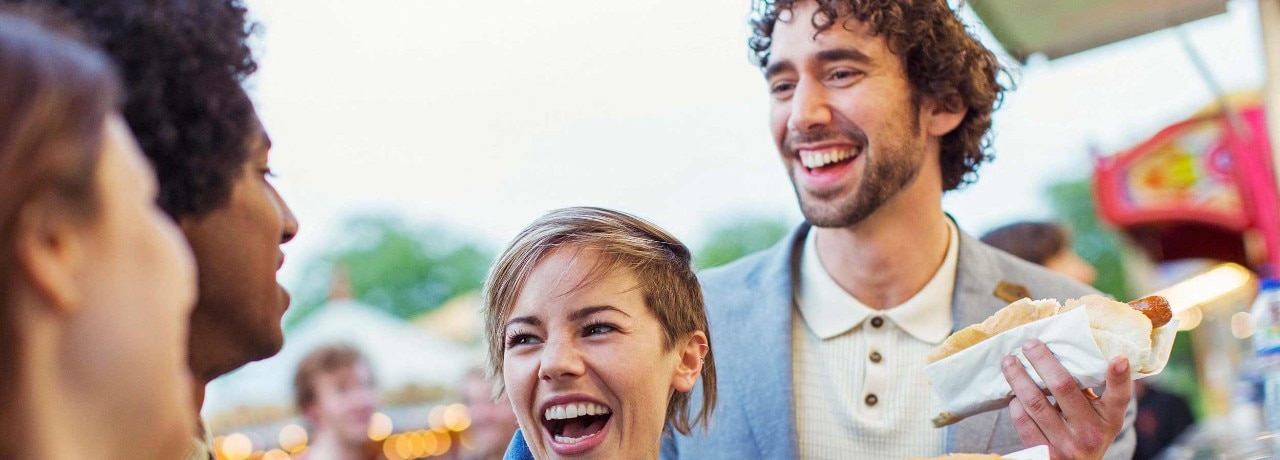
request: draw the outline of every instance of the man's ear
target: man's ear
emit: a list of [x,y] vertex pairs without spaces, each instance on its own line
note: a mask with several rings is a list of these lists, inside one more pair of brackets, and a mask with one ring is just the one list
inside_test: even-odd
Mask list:
[[966,107],[958,97],[948,101],[940,101],[930,98],[926,98],[923,105],[921,115],[925,117],[924,122],[928,133],[935,137],[942,137],[956,129],[963,120],[966,114]]
[[85,224],[71,215],[65,205],[46,195],[28,202],[19,213],[14,235],[14,261],[17,275],[30,286],[32,292],[46,300],[47,304],[61,314],[72,314],[80,307],[83,295],[77,281],[78,274],[87,258],[84,230],[78,227]]
[[681,392],[688,392],[692,390],[702,372],[704,358],[709,351],[709,344],[706,334],[702,331],[694,331],[681,343],[677,343],[676,347],[679,353],[679,362],[673,375],[672,388]]

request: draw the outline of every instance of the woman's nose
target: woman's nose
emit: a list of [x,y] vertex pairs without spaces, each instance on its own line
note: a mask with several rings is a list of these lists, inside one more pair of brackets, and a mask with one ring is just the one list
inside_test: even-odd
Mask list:
[[585,367],[580,350],[573,340],[553,340],[547,342],[542,349],[539,379],[546,381],[573,378],[583,375]]

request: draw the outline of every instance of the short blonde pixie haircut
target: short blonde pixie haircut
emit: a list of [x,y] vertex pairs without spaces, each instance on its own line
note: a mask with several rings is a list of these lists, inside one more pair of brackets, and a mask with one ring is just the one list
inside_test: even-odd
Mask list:
[[[685,245],[654,224],[626,213],[596,207],[574,207],[552,211],[536,220],[519,233],[494,264],[486,281],[484,290],[486,337],[489,348],[489,372],[497,377],[497,391],[503,391],[503,374],[505,323],[518,296],[530,274],[544,257],[557,249],[568,247],[597,250],[602,256],[584,284],[593,282],[617,270],[629,270],[638,280],[645,304],[657,318],[664,332],[664,350],[670,350],[681,339],[696,331],[703,331],[710,338],[701,289],[691,265],[691,253]],[[681,434],[689,434],[692,426],[702,424],[704,430],[715,406],[716,382],[713,352],[708,349],[701,372],[703,403],[696,416],[690,419],[690,394],[676,391],[668,402],[666,421]]]

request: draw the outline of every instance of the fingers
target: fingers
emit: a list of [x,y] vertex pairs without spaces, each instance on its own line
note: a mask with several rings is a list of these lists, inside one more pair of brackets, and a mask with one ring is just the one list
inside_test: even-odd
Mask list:
[[1020,438],[1025,446],[1052,445],[1042,431],[1034,422],[1019,399],[1015,398],[1009,404],[1010,415],[1018,432]]
[[1099,414],[1103,419],[1112,424],[1118,424],[1123,422],[1125,412],[1132,395],[1133,382],[1130,373],[1130,366],[1126,357],[1121,356],[1114,359],[1109,363],[1107,377],[1106,390],[1100,399],[1102,406]]
[[1030,340],[1023,344],[1023,350],[1024,354],[1060,407],[1063,414],[1069,422],[1077,420],[1084,421],[1097,419],[1098,414],[1083,393],[1076,380],[1058,360],[1045,344],[1037,340]]
[[1038,386],[1019,362],[1015,356],[1006,356],[1002,361],[1002,371],[1025,415],[1022,419],[1014,418],[1014,422],[1020,432],[1024,431],[1024,425],[1031,428],[1036,428],[1048,437],[1069,436],[1060,412],[1051,404]]

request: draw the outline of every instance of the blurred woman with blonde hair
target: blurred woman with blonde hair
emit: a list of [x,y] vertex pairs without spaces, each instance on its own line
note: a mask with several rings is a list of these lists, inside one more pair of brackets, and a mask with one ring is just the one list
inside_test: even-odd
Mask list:
[[195,297],[195,270],[192,256],[175,224],[156,206],[156,180],[116,109],[118,80],[102,54],[43,26],[28,16],[0,11],[0,428],[0,459],[175,459],[186,451],[194,421],[190,377],[185,363],[187,322]]

